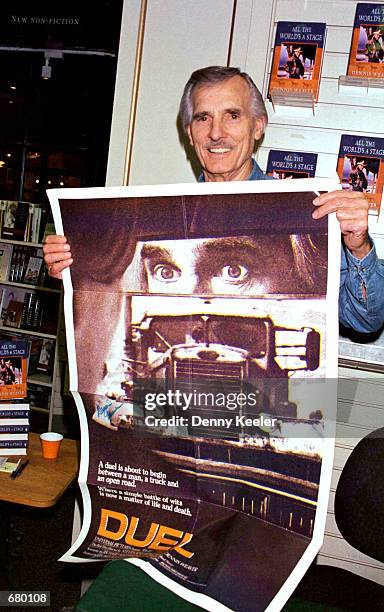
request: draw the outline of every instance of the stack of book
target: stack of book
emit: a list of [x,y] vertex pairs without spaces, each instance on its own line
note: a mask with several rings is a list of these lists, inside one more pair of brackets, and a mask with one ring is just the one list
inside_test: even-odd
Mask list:
[[23,403],[7,404],[0,404],[0,456],[19,455],[25,455],[27,450],[28,442],[29,420],[29,405]]

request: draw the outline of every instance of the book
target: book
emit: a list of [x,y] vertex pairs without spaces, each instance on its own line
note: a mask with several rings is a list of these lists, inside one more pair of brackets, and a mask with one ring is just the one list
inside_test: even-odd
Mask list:
[[52,339],[43,339],[41,349],[37,366],[37,370],[48,374],[52,374],[53,370],[54,357],[55,347],[55,341]]
[[3,291],[3,296],[1,308],[1,324],[5,326],[17,328],[20,327],[24,305],[24,299],[26,291],[27,290],[16,287],[2,287]]
[[26,449],[28,445],[28,439],[22,440],[0,440],[0,454],[11,454],[11,451],[13,451],[12,454],[21,455],[26,453]]
[[22,409],[14,407],[17,405],[10,404],[9,403],[8,408],[0,408],[0,418],[12,418],[22,419],[28,417],[29,417],[29,408],[24,408]]
[[29,210],[29,204],[25,202],[16,202],[10,201],[5,209],[3,217],[2,236],[4,238],[23,241],[26,236],[28,224]]
[[28,433],[29,429],[29,421],[26,419],[17,419],[18,422],[16,424],[14,419],[0,419],[0,435],[5,434],[11,434]]
[[22,281],[23,283],[36,285],[39,281],[43,263],[43,258],[34,256],[30,256],[28,261],[24,269]]
[[366,3],[357,3],[356,8],[347,71],[347,76],[367,79],[379,79],[384,78],[384,4]]
[[13,249],[13,245],[5,243],[0,243],[0,281],[7,281],[9,273],[11,260]]
[[32,375],[38,371],[39,360],[43,343],[43,339],[33,336],[28,337],[29,344],[29,348],[28,371],[28,376]]
[[341,135],[341,139],[337,165],[337,172],[341,182],[343,189],[365,193],[370,203],[370,214],[379,214],[383,189],[384,177],[384,138],[379,138],[372,136]]
[[10,200],[2,200],[2,217],[1,236],[4,238],[13,238],[13,233],[15,226],[16,213],[18,202]]
[[266,172],[269,176],[279,179],[306,178],[311,178],[315,176],[317,160],[317,154],[276,150],[270,150],[269,153]]
[[311,22],[293,22],[279,21],[277,25],[272,64],[268,93],[268,98],[271,99],[275,96],[283,97],[289,97],[293,95],[300,97],[300,94],[312,96],[315,103],[318,99],[318,95],[326,32],[326,24]]
[[[0,401],[25,397],[27,393],[27,370],[28,342],[25,340],[19,340],[15,341],[0,341]],[[2,412],[0,405],[0,417]]]
[[0,472],[4,472],[10,474],[19,467],[20,463],[21,463],[21,459],[11,459],[7,457],[1,457],[0,460]]
[[29,422],[29,405],[24,403],[12,404],[6,404],[0,403],[0,455],[25,455],[28,444]]

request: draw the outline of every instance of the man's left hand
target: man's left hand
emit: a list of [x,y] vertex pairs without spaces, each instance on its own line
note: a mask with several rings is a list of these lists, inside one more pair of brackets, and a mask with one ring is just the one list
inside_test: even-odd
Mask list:
[[322,194],[312,202],[318,208],[312,213],[313,218],[317,219],[321,218],[330,213],[335,212],[340,225],[341,232],[343,235],[345,245],[357,259],[361,259],[369,253],[372,247],[368,234],[368,212],[370,205],[368,199],[360,192],[354,192],[342,190],[340,190]]

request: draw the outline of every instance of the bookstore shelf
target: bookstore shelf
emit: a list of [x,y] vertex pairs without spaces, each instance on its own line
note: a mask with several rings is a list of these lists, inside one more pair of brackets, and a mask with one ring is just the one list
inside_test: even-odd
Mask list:
[[357,88],[358,92],[362,95],[372,92],[372,93],[384,95],[384,78],[374,78],[354,77],[346,75],[340,75],[338,81],[338,87],[339,91],[345,87],[350,88]]
[[[1,284],[6,285],[24,288],[28,289],[32,288],[30,284],[21,283],[12,281],[8,281],[0,280]],[[60,294],[60,289],[53,288],[49,287],[45,287],[40,285],[33,285],[34,290],[49,292],[56,293]]]
[[56,381],[58,354],[58,329],[61,307],[62,291],[58,283],[56,287],[48,276],[43,262],[42,243],[0,237],[0,338],[14,340],[27,338],[29,345],[29,352],[26,401],[30,404],[31,411],[37,412],[47,416],[46,430],[51,430],[55,398],[57,394]]
[[29,384],[33,384],[41,386],[52,387],[53,385],[52,378],[50,375],[42,373],[35,373],[29,376],[28,375],[27,382]]
[[17,328],[9,326],[0,325],[0,330],[1,330],[14,333],[15,332],[28,335],[55,340],[57,335],[53,334],[49,334],[37,331],[33,331],[26,329],[21,328]]
[[43,244],[34,242],[17,240],[9,239],[1,237],[0,242],[3,243],[11,244],[16,245],[21,245],[31,247],[39,248],[43,248]]

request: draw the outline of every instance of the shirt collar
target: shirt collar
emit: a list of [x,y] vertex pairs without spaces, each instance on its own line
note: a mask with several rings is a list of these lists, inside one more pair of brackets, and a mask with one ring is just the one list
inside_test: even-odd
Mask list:
[[[253,158],[252,159],[252,170],[247,180],[259,180],[259,179],[264,177],[264,175],[261,169]],[[198,178],[198,182],[200,183],[205,182],[204,174],[202,172]]]

